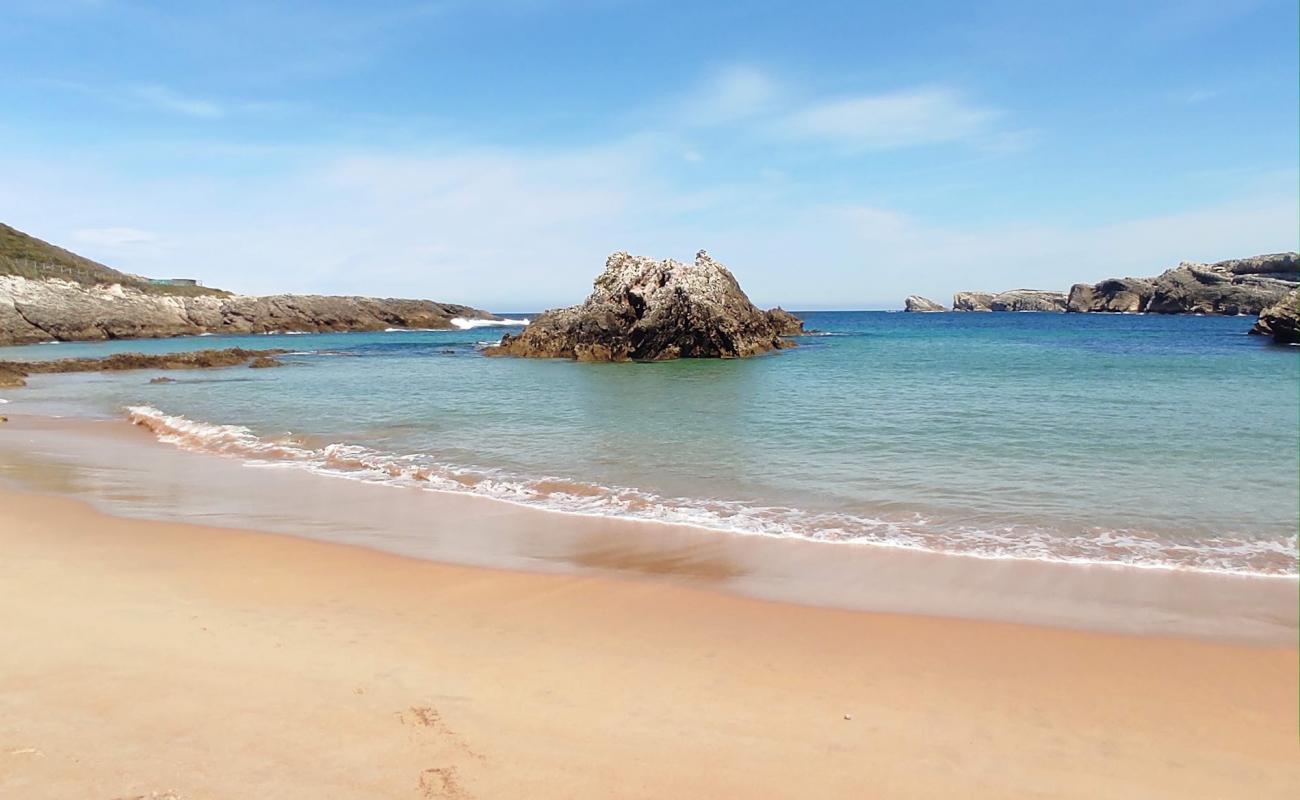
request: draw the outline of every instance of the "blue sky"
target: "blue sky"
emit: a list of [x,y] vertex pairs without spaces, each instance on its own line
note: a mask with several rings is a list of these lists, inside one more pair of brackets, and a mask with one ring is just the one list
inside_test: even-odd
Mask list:
[[1114,275],[1153,274],[1182,260],[1211,260],[1297,248],[1300,117],[1296,2],[757,2],[708,4],[619,0],[345,3],[149,3],[126,0],[8,0],[0,33],[0,220],[123,269],[144,274],[191,275],[240,292],[301,291],[421,296],[504,310],[529,310],[581,300],[611,250],[687,259],[702,247],[732,268],[756,302],[799,308],[895,307],[911,292],[945,298],[958,289],[1053,288]]

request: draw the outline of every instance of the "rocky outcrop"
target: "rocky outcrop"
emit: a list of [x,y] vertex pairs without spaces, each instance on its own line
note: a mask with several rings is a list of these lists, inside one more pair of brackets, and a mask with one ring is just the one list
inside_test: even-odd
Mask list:
[[1185,262],[1153,278],[1114,278],[1095,284],[1077,284],[1071,289],[1068,310],[1078,312],[1141,312],[1171,314],[1195,313],[1232,315],[1241,314],[1256,314],[1277,303],[1300,282],[1300,253],[1282,253],[1230,260],[1209,264]]
[[[167,370],[212,368],[236,366],[247,363],[252,367],[275,367],[283,365],[275,356],[289,351],[281,349],[252,350],[240,348],[229,348],[160,354],[120,353],[101,358],[75,358],[26,362],[0,361],[0,386],[22,386],[29,375],[38,374],[155,369]],[[150,382],[163,382],[160,378]]]
[[1071,288],[1067,302],[1067,312],[1101,312],[1134,313],[1144,310],[1153,294],[1154,284],[1152,280],[1136,278],[1118,278],[1106,280],[1096,284],[1078,283]]
[[994,294],[985,292],[956,292],[953,297],[952,311],[992,311],[991,306]]
[[1024,311],[1049,312],[1065,312],[1066,298],[1065,293],[1052,291],[1027,289],[1018,289],[996,294],[990,304],[993,311],[1019,312]]
[[905,300],[905,311],[910,312],[943,312],[947,310],[943,305],[927,298],[916,295],[910,295]]
[[1249,332],[1250,334],[1271,336],[1277,343],[1294,344],[1300,343],[1300,288],[1292,291],[1278,302],[1262,311],[1258,320]]
[[994,294],[982,292],[959,292],[953,295],[953,311],[985,311],[1016,312],[1023,311],[1060,312],[1065,310],[1066,298],[1063,293],[1043,290],[1027,289],[1017,289]]
[[496,319],[492,314],[466,306],[414,300],[294,295],[257,297],[221,294],[183,295],[154,294],[121,284],[91,285],[61,280],[36,280],[14,275],[0,275],[0,344],[18,344],[52,340],[92,340],[161,337],[206,333],[239,334],[285,331],[325,332],[382,330],[388,327],[450,329],[454,318]]
[[521,334],[504,336],[500,344],[486,351],[490,355],[577,359],[585,361],[654,361],[678,358],[749,356],[792,345],[784,336],[802,333],[802,322],[784,310],[763,311],[752,304],[729,270],[700,250],[693,264],[615,253],[608,258],[603,272],[595,279],[593,291],[582,305],[547,311],[535,319]]

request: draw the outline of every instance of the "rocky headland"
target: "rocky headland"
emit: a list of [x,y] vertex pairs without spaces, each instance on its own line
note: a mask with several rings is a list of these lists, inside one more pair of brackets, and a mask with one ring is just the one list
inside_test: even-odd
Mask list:
[[[1097,283],[1076,283],[1067,294],[1045,290],[1019,289],[1000,293],[965,291],[953,294],[953,311],[1021,311],[1244,315],[1257,314],[1276,304],[1300,284],[1300,253],[1290,252],[1256,256],[1213,263],[1185,262],[1154,277],[1110,278]],[[907,311],[942,311],[942,305],[914,294],[905,300]]]
[[[289,352],[283,349],[257,349],[227,348],[162,354],[121,353],[99,358],[73,358],[30,362],[0,361],[0,386],[22,386],[29,375],[106,371],[121,371],[147,369],[176,370],[228,367],[246,364],[254,368],[279,367],[283,363],[274,357]],[[157,378],[150,382],[160,383],[169,381]]]
[[1300,254],[1290,252],[1223,261],[1211,264],[1185,262],[1153,278],[1113,278],[1094,284],[1076,283],[1070,291],[1068,310],[1076,312],[1139,312],[1169,314],[1197,313],[1230,315],[1257,314],[1277,303],[1300,283]]
[[521,334],[504,336],[500,344],[487,350],[487,354],[548,358],[568,358],[586,361],[656,361],[679,358],[746,357],[793,345],[786,337],[803,333],[803,322],[779,307],[768,312],[754,306],[729,270],[701,250],[691,265],[669,259],[658,260],[617,251],[607,259],[604,271],[595,279],[592,294],[580,305],[547,311],[535,319]]
[[466,306],[429,301],[345,296],[293,295],[243,296],[212,288],[152,281],[115,270],[0,224],[0,346],[55,340],[70,341],[162,337],[203,334],[241,334],[289,331],[316,332],[367,331],[401,328],[450,329],[453,319],[498,319],[493,314]]

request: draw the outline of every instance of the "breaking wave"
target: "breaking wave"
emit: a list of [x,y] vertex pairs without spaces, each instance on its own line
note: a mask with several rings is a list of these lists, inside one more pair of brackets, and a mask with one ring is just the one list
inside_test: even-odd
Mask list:
[[473,319],[457,317],[450,320],[451,324],[461,330],[468,330],[483,327],[498,327],[525,326],[530,324],[530,320],[526,318],[516,319]]
[[129,421],[152,431],[159,440],[185,449],[237,457],[256,465],[289,465],[329,475],[373,482],[471,494],[554,511],[689,525],[728,532],[880,546],[988,559],[1014,559],[1291,578],[1297,575],[1296,536],[1282,540],[1250,539],[1233,536],[1201,538],[1194,543],[1173,541],[1149,531],[1096,529],[1074,534],[1039,526],[1016,524],[990,528],[939,522],[920,514],[872,517],[838,513],[818,513],[780,506],[759,506],[728,500],[665,497],[633,488],[611,487],[556,477],[528,477],[443,463],[426,454],[394,454],[359,445],[335,443],[316,448],[292,439],[264,439],[245,426],[207,423],[165,413],[151,406],[128,407]]

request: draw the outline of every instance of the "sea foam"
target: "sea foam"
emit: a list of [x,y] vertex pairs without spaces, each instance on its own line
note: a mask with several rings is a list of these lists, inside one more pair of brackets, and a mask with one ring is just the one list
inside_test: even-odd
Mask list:
[[466,330],[483,327],[525,326],[531,323],[528,318],[512,319],[507,318],[499,320],[481,319],[472,319],[457,317],[450,320],[451,324],[461,330]]
[[474,468],[440,462],[430,454],[398,454],[342,442],[314,448],[289,439],[268,441],[245,426],[194,421],[147,406],[128,407],[129,420],[152,431],[160,441],[190,450],[235,456],[254,466],[293,466],[327,475],[379,483],[472,494],[551,511],[685,525],[735,533],[804,539],[812,541],[879,546],[986,559],[1008,559],[1232,574],[1260,577],[1295,578],[1297,537],[1277,541],[1226,536],[1193,544],[1171,541],[1144,530],[1093,530],[1069,534],[1051,528],[1020,524],[986,527],[941,523],[920,514],[877,517],[839,513],[819,513],[781,506],[759,506],[730,500],[666,497],[634,488],[606,486],[551,476],[535,477],[512,475],[498,469]]

